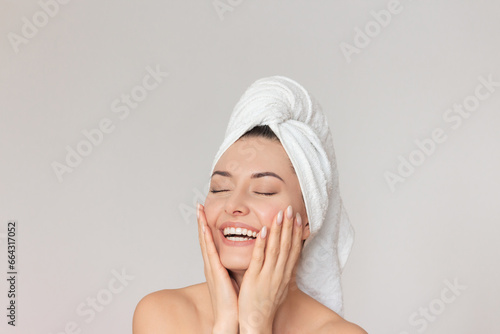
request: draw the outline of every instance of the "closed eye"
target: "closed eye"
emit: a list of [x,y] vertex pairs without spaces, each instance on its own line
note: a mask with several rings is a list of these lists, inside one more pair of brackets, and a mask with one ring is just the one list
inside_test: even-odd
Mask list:
[[[257,194],[266,196],[270,196],[275,194],[277,193],[264,193],[254,192]],[[216,193],[230,191],[228,190],[210,190],[211,193]]]
[[229,190],[210,190],[211,193],[217,193],[227,191]]

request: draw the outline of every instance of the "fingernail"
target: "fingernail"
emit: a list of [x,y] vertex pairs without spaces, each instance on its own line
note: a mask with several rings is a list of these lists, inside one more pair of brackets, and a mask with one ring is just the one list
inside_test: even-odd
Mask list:
[[293,217],[292,216],[293,211],[292,213],[292,207],[290,204],[287,209],[287,217],[289,220]]
[[199,205],[198,201],[196,205],[197,209],[196,212],[198,220],[199,218],[200,203]]
[[261,238],[264,239],[266,237],[267,233],[267,228],[268,227],[264,226],[261,231]]
[[281,224],[283,220],[283,210],[280,210],[277,217],[277,225],[281,225]]
[[203,224],[202,227],[203,233],[205,233],[205,226]]
[[297,221],[297,225],[299,226],[303,225],[302,224],[300,213],[297,212],[296,217]]

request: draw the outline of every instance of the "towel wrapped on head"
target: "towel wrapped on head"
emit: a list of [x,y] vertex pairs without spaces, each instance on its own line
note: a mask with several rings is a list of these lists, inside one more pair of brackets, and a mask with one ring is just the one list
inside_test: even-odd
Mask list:
[[277,136],[292,162],[301,188],[309,223],[310,235],[306,240],[298,263],[296,280],[298,288],[337,313],[343,316],[343,307],[341,283],[341,273],[350,252],[353,241],[354,233],[340,196],[337,170],[332,135],[325,115],[316,101],[300,84],[286,77],[280,76],[273,76],[257,80],[247,89],[236,105],[230,118],[224,140],[215,157],[212,167],[211,175],[217,162],[224,152],[247,131],[258,125],[268,125]]

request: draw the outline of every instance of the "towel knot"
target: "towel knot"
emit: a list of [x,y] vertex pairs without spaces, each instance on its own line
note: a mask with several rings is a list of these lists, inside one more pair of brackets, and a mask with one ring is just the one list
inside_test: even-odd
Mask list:
[[259,79],[250,87],[244,93],[234,108],[233,115],[228,126],[228,129],[234,129],[234,124],[230,122],[239,122],[246,120],[252,122],[248,126],[279,124],[289,120],[294,120],[306,123],[310,123],[313,117],[313,103],[310,96],[305,89],[294,81],[288,78],[280,76]]

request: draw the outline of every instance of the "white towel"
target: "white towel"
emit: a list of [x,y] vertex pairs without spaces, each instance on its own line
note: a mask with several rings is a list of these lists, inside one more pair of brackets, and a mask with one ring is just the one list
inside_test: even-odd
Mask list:
[[258,125],[268,125],[279,138],[295,169],[301,188],[305,203],[309,223],[310,235],[306,241],[298,264],[296,280],[299,289],[342,316],[343,312],[343,305],[341,283],[341,273],[350,252],[353,241],[354,233],[340,196],[337,170],[332,136],[324,113],[311,95],[297,82],[282,76],[274,76],[257,80],[247,89],[234,108],[226,131],[225,138],[216,155],[212,166],[211,175],[218,160],[226,150],[247,131]]

